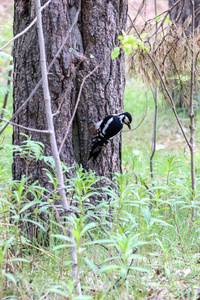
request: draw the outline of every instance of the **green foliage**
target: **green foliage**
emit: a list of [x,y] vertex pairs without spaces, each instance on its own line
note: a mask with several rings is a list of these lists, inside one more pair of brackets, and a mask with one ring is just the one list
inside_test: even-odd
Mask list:
[[27,136],[27,135],[23,133],[19,133],[22,135],[27,139],[23,141],[20,146],[14,145],[16,146],[12,146],[14,152],[17,152],[18,156],[19,154],[21,158],[28,162],[32,162],[30,161],[35,160],[37,161],[42,158],[42,156],[44,145],[40,142],[38,142],[31,140],[31,136]]
[[[120,41],[120,47],[115,47],[112,52],[111,54],[111,58],[112,60],[119,56],[120,52],[120,48],[122,48],[124,51],[126,55],[130,55],[130,54],[135,52],[138,50],[142,50],[147,53],[148,49],[141,40],[131,35],[127,35],[122,29],[122,34],[124,35],[120,35],[118,38]],[[144,33],[143,36],[144,38]]]

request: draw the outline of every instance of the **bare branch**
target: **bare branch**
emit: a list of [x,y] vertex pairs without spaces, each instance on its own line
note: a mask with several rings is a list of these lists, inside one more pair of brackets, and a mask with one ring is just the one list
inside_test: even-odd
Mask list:
[[[24,34],[36,23],[37,19],[36,17],[25,29],[15,36],[10,40],[3,46],[0,48],[0,52],[5,48],[11,43],[15,40],[17,39]],[[44,8],[45,8],[50,4],[51,0],[47,1],[41,8],[41,10],[42,12]]]
[[182,6],[180,10],[180,12],[175,21],[176,24],[179,20],[181,16],[183,8],[185,4],[185,0],[183,0]]
[[42,133],[50,134],[51,132],[52,131],[44,130],[40,130],[28,127],[26,127],[22,125],[20,125],[16,123],[6,120],[0,117],[0,121],[2,122],[6,122],[11,125],[21,128],[26,130],[35,132]]

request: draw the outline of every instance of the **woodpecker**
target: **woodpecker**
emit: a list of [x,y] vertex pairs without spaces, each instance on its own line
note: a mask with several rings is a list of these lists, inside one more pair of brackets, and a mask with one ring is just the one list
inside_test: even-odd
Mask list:
[[123,126],[123,123],[127,125],[129,129],[131,129],[130,124],[132,121],[132,116],[127,112],[115,115],[110,115],[106,116],[103,120],[100,121],[95,124],[95,136],[93,140],[89,156],[89,161],[93,156],[93,160],[95,160],[101,151],[102,149],[109,141],[111,139],[115,136],[122,130]]

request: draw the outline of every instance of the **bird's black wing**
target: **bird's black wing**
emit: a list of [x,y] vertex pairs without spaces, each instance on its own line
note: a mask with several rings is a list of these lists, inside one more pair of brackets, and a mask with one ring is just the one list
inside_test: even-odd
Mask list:
[[93,140],[91,149],[88,161],[92,156],[94,160],[95,160],[101,151],[103,146],[107,144],[110,138],[111,138],[118,134],[121,130],[123,126],[123,125],[117,117],[112,115],[110,115],[106,117],[101,124]]
[[[120,122],[119,118],[116,116],[112,116],[112,122],[110,122],[108,127],[105,130],[104,134],[104,138],[105,140],[109,140],[110,139],[116,135],[122,130],[123,126],[122,122]],[[101,124],[102,131],[103,131],[103,127],[102,125],[104,124]],[[106,125],[106,121],[105,124],[104,129]]]

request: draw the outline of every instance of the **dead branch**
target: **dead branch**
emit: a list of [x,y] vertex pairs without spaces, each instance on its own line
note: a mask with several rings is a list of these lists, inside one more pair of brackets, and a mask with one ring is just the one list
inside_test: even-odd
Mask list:
[[41,133],[49,134],[52,132],[48,130],[40,130],[28,127],[26,127],[22,125],[9,121],[6,120],[0,117],[0,121],[2,122],[6,122],[11,125],[24,129],[28,131],[31,131]]

